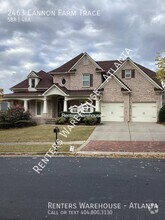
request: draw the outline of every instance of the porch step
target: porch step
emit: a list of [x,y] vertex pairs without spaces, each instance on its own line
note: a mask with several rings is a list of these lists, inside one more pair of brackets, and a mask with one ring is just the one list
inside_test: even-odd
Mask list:
[[45,120],[45,124],[55,124],[55,118],[50,118],[52,119],[47,119]]

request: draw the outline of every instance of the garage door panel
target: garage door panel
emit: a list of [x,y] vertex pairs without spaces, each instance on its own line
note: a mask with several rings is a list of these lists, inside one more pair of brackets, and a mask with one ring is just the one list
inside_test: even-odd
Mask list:
[[135,122],[157,122],[157,107],[156,103],[133,103],[132,106],[132,121]]
[[102,103],[101,105],[102,121],[124,121],[124,104],[122,103]]

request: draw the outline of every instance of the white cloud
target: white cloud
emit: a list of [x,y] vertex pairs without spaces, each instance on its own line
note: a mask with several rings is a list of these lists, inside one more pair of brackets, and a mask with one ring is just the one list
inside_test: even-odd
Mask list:
[[[96,60],[105,60],[118,58],[123,49],[127,47],[133,50],[131,56],[138,62],[154,69],[154,60],[157,52],[164,50],[165,46],[164,42],[165,36],[165,30],[164,26],[165,18],[165,2],[160,0],[155,1],[151,0],[149,5],[147,1],[141,0],[137,1],[121,0],[111,1],[113,0],[92,0],[88,1],[58,0],[55,1],[51,0],[44,1],[36,0],[10,0],[0,1],[1,6],[0,9],[1,16],[0,27],[1,36],[0,34],[0,87],[3,87],[7,92],[10,87],[24,79],[32,70],[38,71],[41,69],[48,71],[57,67],[77,55],[86,51]],[[46,17],[33,17],[31,22],[7,22],[8,9],[22,9],[26,10],[30,9],[47,10],[60,9],[78,10],[80,9],[91,10],[100,10],[101,15],[97,17],[87,16],[78,16],[70,17],[64,16]]]

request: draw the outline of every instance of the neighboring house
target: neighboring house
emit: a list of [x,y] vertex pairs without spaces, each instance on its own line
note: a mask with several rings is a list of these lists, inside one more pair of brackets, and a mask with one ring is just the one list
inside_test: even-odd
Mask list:
[[0,103],[0,112],[2,110],[3,111],[7,110],[7,102],[3,101],[4,102]]
[[3,99],[3,89],[0,88],[0,112],[2,110],[3,111],[7,109],[7,102],[4,102]]
[[112,61],[95,61],[86,53],[82,53],[61,66],[47,73],[41,71],[37,73],[32,71],[25,80],[14,86],[11,89],[14,93],[4,95],[4,100],[8,102],[11,105],[22,104],[26,110],[29,110],[32,114],[34,118],[38,118],[42,122],[46,119],[59,117],[61,112],[66,111],[77,112],[76,108],[81,104],[86,102],[93,90],[98,89],[101,91],[100,96],[96,98],[92,104],[96,107],[95,108],[89,107],[85,112],[101,111],[102,121],[119,121],[150,122],[156,122],[158,117],[158,113],[162,105],[162,93],[163,89],[159,80],[155,78],[155,72],[144,67],[134,62],[129,58],[122,62],[120,66],[111,78],[107,81],[104,79],[107,72],[110,68],[116,69],[116,63],[120,63],[116,60]]

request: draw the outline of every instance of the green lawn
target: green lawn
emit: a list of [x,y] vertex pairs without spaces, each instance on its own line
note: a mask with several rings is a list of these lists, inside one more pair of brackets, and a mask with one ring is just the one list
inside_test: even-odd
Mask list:
[[[0,152],[8,153],[11,152],[20,153],[35,152],[46,153],[49,149],[50,147],[51,149],[51,145],[12,145],[6,146],[8,145],[4,146],[6,145],[0,145]],[[61,145],[58,150],[58,152],[69,152],[70,146],[71,145]],[[81,145],[74,145],[75,149],[79,147]]]
[[[53,142],[54,140],[55,135],[53,132],[54,127],[55,129],[55,125],[37,125],[39,126],[29,127],[28,128],[12,129],[0,130],[0,143],[11,142]],[[95,126],[77,126],[71,130],[70,134],[66,138],[61,135],[57,135],[60,140],[67,141],[80,141],[85,140],[89,137],[93,130],[94,130]],[[67,128],[67,125],[58,125],[59,129],[62,131],[64,127]]]

